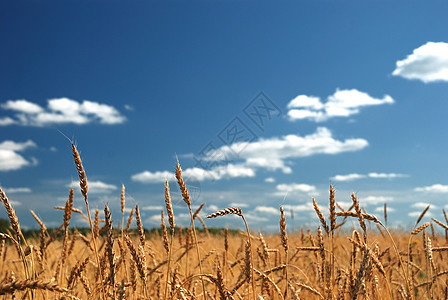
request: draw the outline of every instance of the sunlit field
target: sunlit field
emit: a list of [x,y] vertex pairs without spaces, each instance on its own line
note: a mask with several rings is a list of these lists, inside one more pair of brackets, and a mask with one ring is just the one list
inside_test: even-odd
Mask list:
[[[316,228],[306,228],[293,232],[287,231],[288,221],[281,206],[278,233],[264,235],[251,229],[239,207],[223,208],[207,217],[212,225],[215,218],[228,218],[231,214],[240,218],[241,230],[207,228],[199,213],[204,206],[192,207],[189,193],[182,176],[182,168],[178,163],[175,172],[178,186],[165,186],[165,211],[161,217],[161,228],[147,231],[141,220],[138,205],[127,214],[124,185],[121,191],[121,215],[112,216],[106,204],[104,208],[104,219],[99,219],[99,211],[94,216],[84,213],[89,210],[87,177],[77,148],[72,144],[73,156],[85,205],[83,210],[73,209],[73,189],[69,190],[67,203],[58,208],[61,212],[61,226],[49,230],[35,212],[31,212],[40,228],[34,236],[22,233],[20,223],[6,194],[0,189],[0,196],[9,217],[9,228],[0,234],[0,295],[6,299],[243,299],[446,299],[448,295],[448,260],[444,252],[448,250],[448,238],[437,233],[448,231],[448,221],[444,210],[445,219],[426,223],[420,223],[429,207],[422,211],[411,230],[396,232],[387,229],[387,205],[381,218],[363,210],[354,193],[350,209],[346,210],[339,206],[332,187],[330,185],[328,207],[319,207],[314,199],[308,204],[314,207],[320,226]],[[191,220],[188,229],[177,226],[171,203],[170,188],[180,190]],[[70,223],[72,214],[80,214],[91,224],[87,230],[75,229]]]

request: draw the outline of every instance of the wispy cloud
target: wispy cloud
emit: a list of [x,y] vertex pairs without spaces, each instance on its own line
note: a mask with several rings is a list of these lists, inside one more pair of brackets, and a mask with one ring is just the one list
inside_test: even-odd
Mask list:
[[347,90],[341,90],[337,89],[335,93],[327,97],[326,103],[321,102],[321,98],[313,96],[300,95],[290,101],[287,107],[289,110],[287,114],[291,121],[304,119],[316,122],[322,122],[335,117],[349,117],[359,113],[361,108],[364,107],[377,105],[390,104],[394,103],[393,97],[386,95],[381,99],[372,97],[366,93],[353,89]]
[[1,105],[2,110],[13,111],[13,116],[6,116],[0,117],[0,126],[14,125],[14,124],[26,126],[45,126],[53,124],[62,124],[66,123],[81,124],[85,124],[95,122],[102,124],[119,124],[125,122],[126,118],[114,107],[106,104],[85,100],[81,102],[67,98],[49,99],[46,108],[27,100],[9,100]]
[[155,205],[157,206],[142,206],[140,209],[144,211],[159,211],[163,210],[163,206],[159,206]]
[[418,187],[414,189],[417,192],[425,192],[444,193],[448,193],[448,185],[436,184],[434,184],[434,185],[422,187]]
[[275,178],[271,177],[266,177],[264,181],[268,183],[274,183],[276,181]]
[[424,202],[417,202],[411,205],[411,207],[415,209],[418,209],[418,211],[412,211],[408,213],[408,216],[411,217],[419,217],[423,211],[428,205],[430,206],[429,210],[425,213],[425,217],[429,217],[433,216],[432,211],[439,209],[438,206],[434,205],[430,203]]
[[15,188],[6,188],[4,189],[7,194],[22,193],[30,193],[33,191],[30,188],[26,187],[17,187]]
[[393,173],[380,173],[373,172],[366,174],[362,174],[354,173],[343,175],[336,175],[331,178],[332,180],[341,182],[346,181],[351,181],[368,178],[381,179],[391,179],[407,177],[409,176],[405,174]]
[[316,187],[312,185],[304,184],[292,183],[290,184],[279,184],[276,186],[277,192],[278,190],[277,194],[285,195],[287,193],[292,193],[296,192],[309,193],[316,192]]
[[37,161],[34,159],[29,160],[25,159],[22,155],[18,153],[27,150],[25,149],[36,147],[36,145],[33,141],[29,140],[22,143],[18,143],[13,141],[7,140],[0,143],[0,171],[6,171],[17,170],[29,165],[36,164]]
[[[112,192],[118,190],[118,187],[112,184],[110,184],[100,181],[88,181],[88,185],[89,189],[88,192],[92,194],[103,194]],[[71,187],[75,188],[79,187],[79,183],[78,181],[74,181],[66,186]]]
[[307,211],[310,212],[314,211],[314,209],[312,204],[311,202],[306,204],[292,205],[284,205],[284,209],[287,210],[292,210],[295,212],[303,212]]
[[280,213],[278,208],[271,207],[265,206],[257,206],[255,209],[255,211],[263,214],[268,214],[279,215]]
[[359,198],[359,203],[360,201],[361,205],[374,205],[388,203],[395,201],[393,197],[381,196],[369,196],[365,197]]
[[396,76],[400,76],[407,79],[417,79],[427,83],[437,81],[448,81],[448,43],[440,42],[429,42],[413,50],[413,53],[409,55],[404,59],[396,62],[396,68],[392,74]]
[[153,172],[147,171],[143,171],[143,172],[132,175],[131,178],[134,181],[144,183],[162,183],[166,181],[164,180],[172,180],[174,177],[174,173],[169,171],[159,171]]
[[[375,212],[379,213],[383,213],[384,211],[384,206],[379,206],[375,208]],[[395,208],[387,206],[387,210],[388,214],[390,212],[395,212],[396,210]]]
[[414,189],[415,191],[419,192],[423,192],[440,193],[448,193],[448,185],[436,184],[434,184],[434,185],[422,187],[418,187]]
[[129,111],[134,111],[134,107],[132,105],[126,104],[125,103],[124,108]]
[[409,176],[405,174],[391,173],[378,173],[372,172],[374,173],[369,173],[368,176],[370,178],[378,178],[391,179],[398,178],[407,177]]
[[[415,218],[420,216],[422,212],[420,211],[411,211],[413,212],[409,212],[408,215],[410,217],[415,217]],[[427,213],[426,211],[425,217],[432,217],[432,214],[429,210]]]
[[366,175],[354,173],[350,173],[352,174],[341,175],[337,175],[331,178],[334,181],[341,181],[339,182],[346,181],[352,181],[360,179],[366,178]]
[[239,203],[233,202],[229,204],[230,207],[234,207],[245,208],[249,207],[249,205],[245,203]]
[[431,209],[438,209],[438,206],[434,205],[430,203],[424,202],[417,202],[413,204],[412,203],[411,207],[424,210],[429,204],[430,208]]

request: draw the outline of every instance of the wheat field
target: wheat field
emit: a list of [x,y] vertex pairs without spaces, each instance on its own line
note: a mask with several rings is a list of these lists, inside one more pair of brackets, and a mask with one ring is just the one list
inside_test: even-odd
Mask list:
[[[310,203],[314,208],[320,227],[287,232],[287,220],[283,207],[279,208],[280,214],[278,234],[263,234],[250,229],[242,210],[236,207],[224,208],[206,217],[212,219],[235,215],[241,219],[241,230],[208,230],[199,213],[205,204],[193,209],[187,186],[182,177],[182,169],[178,162],[175,172],[177,182],[190,217],[190,227],[176,226],[168,182],[165,183],[165,202],[167,219],[162,210],[160,230],[144,230],[138,205],[126,214],[125,186],[121,191],[121,215],[113,218],[120,221],[114,224],[108,206],[104,207],[104,219],[99,219],[98,209],[93,217],[73,207],[74,189],[70,190],[65,206],[57,207],[63,214],[60,228],[49,230],[35,212],[31,212],[41,230],[37,237],[25,237],[20,228],[20,222],[6,194],[0,187],[0,198],[6,209],[10,223],[10,229],[0,234],[0,294],[3,299],[243,299],[257,300],[266,299],[448,299],[448,233],[448,219],[444,210],[445,222],[434,219],[426,224],[421,222],[429,207],[423,211],[410,232],[390,232],[379,218],[365,211],[352,193],[352,205],[348,211],[339,206],[332,185],[329,191],[329,204],[327,208],[319,207],[314,198]],[[86,212],[89,212],[87,177],[77,147],[72,142],[72,151]],[[69,225],[73,213],[82,215],[89,222],[90,228],[84,232]],[[435,225],[445,232],[445,236],[436,233]],[[387,209],[385,204],[383,220],[387,224]],[[134,219],[137,229],[129,228]]]

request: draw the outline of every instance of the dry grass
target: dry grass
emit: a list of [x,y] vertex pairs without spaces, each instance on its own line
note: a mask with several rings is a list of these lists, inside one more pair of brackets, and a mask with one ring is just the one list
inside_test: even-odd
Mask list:
[[[121,215],[114,218],[122,221],[115,223],[108,206],[104,208],[105,220],[100,220],[97,210],[93,223],[90,216],[73,207],[73,190],[69,191],[68,199],[64,206],[54,207],[61,211],[61,226],[52,233],[34,211],[30,212],[41,229],[38,237],[25,239],[20,229],[20,223],[6,194],[0,189],[0,197],[10,220],[10,231],[0,233],[0,294],[5,299],[161,299],[394,299],[448,299],[448,264],[445,256],[448,250],[448,239],[434,232],[433,222],[448,233],[448,217],[444,222],[437,220],[419,225],[428,208],[421,213],[414,227],[407,233],[390,232],[376,216],[364,211],[356,196],[352,195],[353,206],[345,211],[337,204],[334,188],[330,186],[328,211],[319,207],[315,199],[309,199],[316,213],[319,226],[295,232],[287,231],[288,217],[280,206],[279,233],[268,235],[251,231],[241,209],[236,207],[222,209],[207,217],[211,219],[232,214],[242,218],[242,234],[235,234],[226,229],[214,234],[196,232],[193,220],[198,219],[206,227],[199,214],[204,203],[193,212],[189,193],[178,163],[175,173],[191,222],[188,228],[176,228],[168,181],[165,185],[165,203],[170,235],[162,212],[162,231],[145,232],[138,206],[125,216],[125,187],[121,188]],[[73,153],[87,212],[88,208],[88,187],[86,174],[76,147],[72,147]],[[85,236],[69,225],[72,212],[80,213],[89,220],[91,235]],[[138,226],[136,230],[129,230],[133,218]],[[384,204],[384,219],[387,219],[387,206]]]

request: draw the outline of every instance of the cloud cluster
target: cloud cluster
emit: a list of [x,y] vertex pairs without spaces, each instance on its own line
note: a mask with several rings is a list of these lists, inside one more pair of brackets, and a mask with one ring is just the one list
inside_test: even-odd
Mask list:
[[25,142],[21,143],[15,143],[17,142],[7,140],[0,143],[0,171],[6,171],[17,170],[22,168],[36,163],[35,159],[30,161],[26,159],[20,154],[17,152],[22,152],[29,148],[37,147],[33,141],[29,140]]
[[404,59],[396,62],[396,68],[391,75],[402,77],[408,79],[415,79],[420,80],[426,83],[437,81],[448,81],[448,43],[440,42],[429,42],[413,50],[413,53],[409,55]]
[[303,95],[298,96],[289,102],[287,106],[289,110],[287,114],[291,121],[305,119],[317,122],[322,122],[335,117],[349,117],[359,113],[362,107],[387,104],[395,103],[392,97],[388,95],[386,95],[381,99],[374,98],[366,93],[354,89],[346,90],[341,90],[337,89],[335,93],[329,96],[324,104],[319,97]]
[[393,173],[378,173],[373,172],[366,174],[362,174],[354,173],[343,175],[337,175],[331,178],[331,180],[336,181],[342,182],[347,181],[352,181],[360,179],[370,178],[383,179],[390,179],[406,177],[409,176],[405,174]]
[[119,124],[125,122],[126,118],[116,109],[112,106],[96,102],[85,100],[81,102],[66,98],[48,99],[47,109],[27,100],[9,100],[1,105],[1,109],[13,112],[13,117],[9,116],[4,116],[0,118],[0,126],[14,125],[14,124],[26,126],[47,126],[53,124],[85,124],[95,122],[102,124]]
[[[305,157],[320,154],[336,154],[346,152],[358,151],[368,146],[368,142],[363,139],[354,139],[338,140],[333,137],[331,131],[324,127],[318,127],[315,133],[303,136],[293,134],[280,137],[275,137],[268,139],[260,139],[254,142],[238,142],[230,145],[226,145],[211,151],[206,154],[203,159],[207,162],[207,158],[214,158],[211,168],[205,169],[196,167],[192,168],[187,168],[183,171],[183,175],[188,177],[193,176],[197,181],[210,180],[216,180],[243,177],[255,177],[257,169],[265,169],[271,171],[279,170],[286,174],[293,172],[289,165],[289,159]],[[132,176],[132,180],[144,183],[159,183],[173,178],[173,173],[168,171],[144,171]],[[243,162],[235,163],[226,163],[224,162],[238,160]]]

